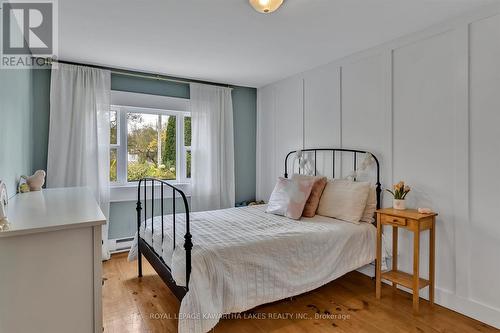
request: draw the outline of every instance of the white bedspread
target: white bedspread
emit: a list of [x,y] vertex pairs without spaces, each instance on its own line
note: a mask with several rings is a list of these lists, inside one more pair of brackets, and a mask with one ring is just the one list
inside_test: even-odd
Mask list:
[[[313,290],[347,273],[375,260],[376,228],[367,222],[358,225],[320,216],[295,221],[288,218],[265,213],[265,205],[196,213],[191,214],[191,232],[193,236],[192,269],[188,292],[181,302],[179,321],[179,332],[207,332],[216,325],[222,314],[243,312],[259,305],[279,300]],[[151,220],[147,221],[145,230],[141,227],[141,235],[151,246],[151,239],[156,253],[162,253],[163,260],[171,267],[173,277],[178,285],[185,285],[185,253],[183,247],[185,228],[183,214],[177,214],[176,233],[177,248],[173,251],[171,216],[164,216],[164,242],[161,241],[161,217],[154,217],[154,238],[151,234]],[[137,255],[137,234],[128,259],[134,260]]]

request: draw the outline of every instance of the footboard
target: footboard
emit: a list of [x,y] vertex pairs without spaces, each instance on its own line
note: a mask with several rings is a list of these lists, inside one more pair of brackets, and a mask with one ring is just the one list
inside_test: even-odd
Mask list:
[[[162,180],[151,178],[144,178],[139,181],[138,187],[137,204],[136,208],[137,214],[138,250],[138,276],[142,278],[142,254],[147,259],[155,270],[173,292],[180,300],[188,290],[191,268],[192,237],[190,233],[189,206],[184,192],[180,189]],[[154,216],[161,216],[161,241],[163,246],[164,234],[164,219],[165,212],[164,209],[166,192],[171,190],[172,202],[172,208],[173,248],[175,251],[176,245],[176,198],[182,198],[184,207],[185,223],[184,248],[186,252],[186,287],[176,285],[171,273],[171,269],[165,262],[162,257],[162,253],[157,253],[154,249]],[[146,233],[147,218],[151,218],[151,245],[146,242],[140,235],[141,227],[141,222],[144,222],[143,229]],[[157,207],[155,212],[155,205],[156,203]],[[155,203],[155,200],[160,201]]]

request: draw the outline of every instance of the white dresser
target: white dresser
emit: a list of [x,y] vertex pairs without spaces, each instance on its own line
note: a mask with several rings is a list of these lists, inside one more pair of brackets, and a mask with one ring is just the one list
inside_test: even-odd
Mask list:
[[101,226],[107,221],[90,191],[85,188],[64,188],[62,189],[46,189],[42,191],[19,194],[10,200],[8,207],[8,229],[0,232],[0,333],[102,333],[102,311],[101,288],[102,284],[101,251]]

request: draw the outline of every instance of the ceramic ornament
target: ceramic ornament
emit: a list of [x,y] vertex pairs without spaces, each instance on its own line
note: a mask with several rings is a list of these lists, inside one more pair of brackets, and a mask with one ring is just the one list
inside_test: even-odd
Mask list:
[[31,176],[26,179],[26,183],[27,183],[30,189],[30,191],[40,191],[44,185],[45,181],[46,172],[43,170],[37,170],[34,175]]

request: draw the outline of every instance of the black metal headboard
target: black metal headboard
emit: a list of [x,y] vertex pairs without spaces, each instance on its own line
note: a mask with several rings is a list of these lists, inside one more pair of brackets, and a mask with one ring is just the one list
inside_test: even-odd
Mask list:
[[[317,152],[320,151],[332,152],[332,162],[333,179],[335,176],[335,166],[336,152],[340,152],[353,153],[354,163],[353,162],[354,171],[357,171],[357,155],[360,154],[371,154],[371,155],[376,163],[376,187],[377,207],[378,210],[381,206],[381,194],[380,171],[380,165],[377,157],[373,154],[367,151],[356,150],[352,149],[334,148],[315,148],[311,149],[302,149],[299,151],[306,152],[314,152],[314,174],[316,175],[317,171],[316,167],[317,161]],[[285,158],[285,168],[284,177],[288,179],[288,159],[290,155],[297,153],[297,150],[288,153]]]

